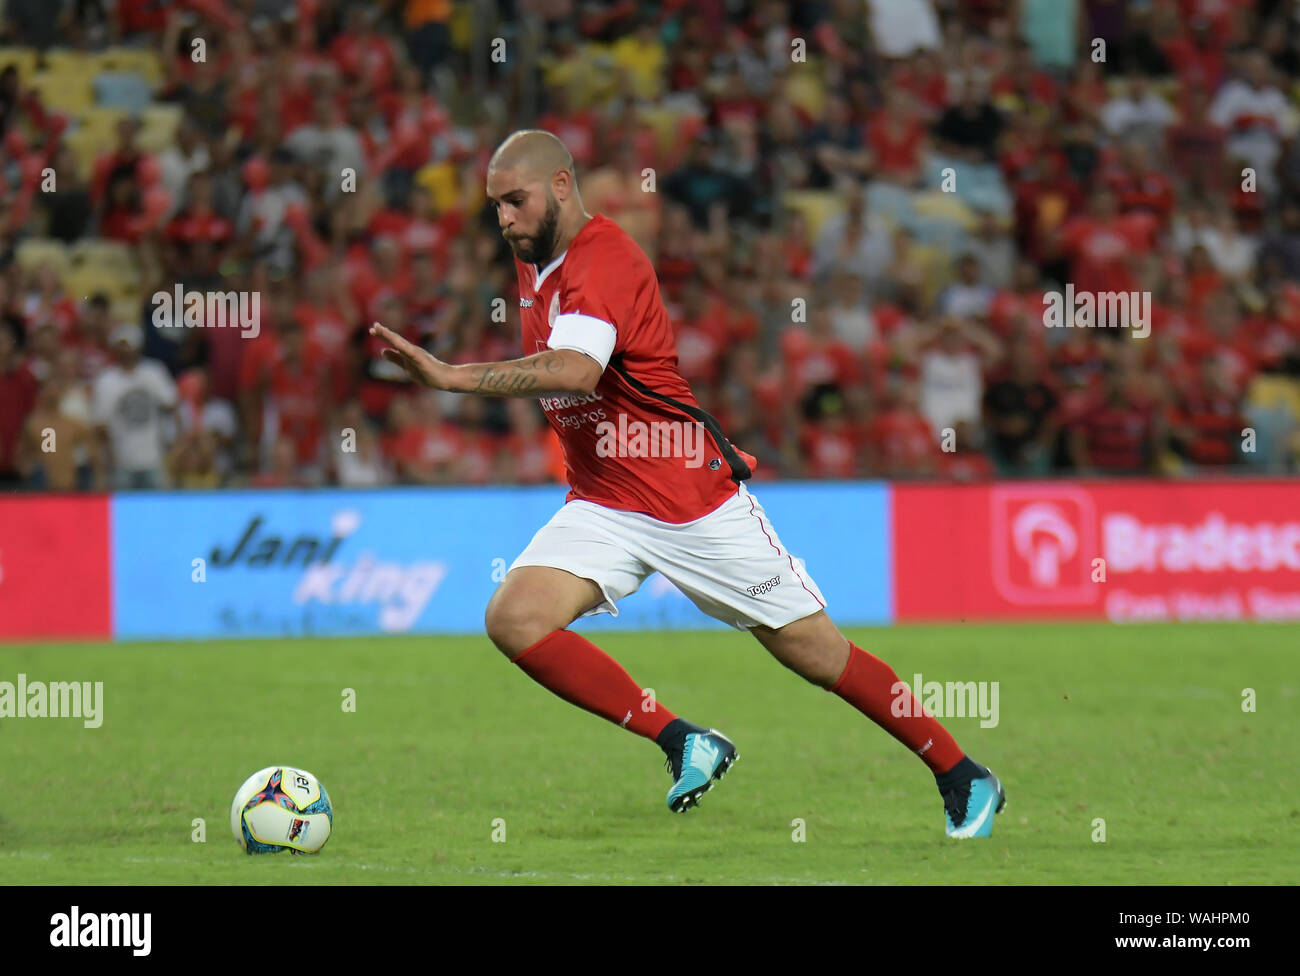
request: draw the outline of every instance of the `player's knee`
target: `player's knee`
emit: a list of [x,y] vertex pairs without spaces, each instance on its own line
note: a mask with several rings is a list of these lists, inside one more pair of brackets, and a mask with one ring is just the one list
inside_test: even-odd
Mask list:
[[543,611],[531,601],[518,601],[507,598],[498,599],[499,591],[489,603],[485,613],[485,627],[487,635],[496,647],[509,657],[517,656],[551,632],[562,627],[565,623],[556,623]]

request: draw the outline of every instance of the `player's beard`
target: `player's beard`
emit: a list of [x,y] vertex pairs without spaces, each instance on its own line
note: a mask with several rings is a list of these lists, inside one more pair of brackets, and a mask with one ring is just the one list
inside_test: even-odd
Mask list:
[[547,197],[547,210],[539,225],[537,232],[526,237],[514,236],[510,242],[518,258],[523,262],[537,264],[547,263],[551,259],[558,237],[559,204],[548,190]]

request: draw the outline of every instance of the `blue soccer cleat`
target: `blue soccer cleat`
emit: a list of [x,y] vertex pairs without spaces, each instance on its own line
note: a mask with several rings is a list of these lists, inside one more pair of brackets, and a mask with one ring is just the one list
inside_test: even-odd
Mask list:
[[1006,794],[1001,782],[988,768],[966,759],[962,762],[971,762],[976,774],[946,788],[941,788],[945,809],[946,836],[960,839],[991,836],[995,814],[1002,812],[1006,805]]
[[667,796],[667,805],[672,812],[681,813],[698,804],[703,794],[711,789],[716,781],[720,780],[738,758],[737,750],[730,740],[716,730],[703,729],[687,734],[680,750],[669,751],[666,764],[675,781]]

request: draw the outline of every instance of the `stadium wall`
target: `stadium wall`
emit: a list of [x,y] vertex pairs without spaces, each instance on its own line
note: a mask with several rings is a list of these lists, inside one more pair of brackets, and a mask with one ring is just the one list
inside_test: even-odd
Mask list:
[[[564,489],[554,487],[415,488],[374,491],[240,491],[0,497],[0,639],[166,639],[327,635],[481,633],[483,607],[513,558],[563,501]],[[1116,621],[1215,619],[1300,619],[1300,481],[1067,481],[972,484],[766,483],[754,488],[785,545],[807,563],[837,621],[846,625],[935,620],[1109,619]],[[576,627],[591,630],[720,628],[659,576],[620,604],[620,615],[584,619]]]

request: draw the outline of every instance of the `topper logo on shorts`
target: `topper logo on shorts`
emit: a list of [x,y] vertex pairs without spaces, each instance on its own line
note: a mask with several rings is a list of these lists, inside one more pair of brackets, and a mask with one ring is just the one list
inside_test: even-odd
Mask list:
[[51,926],[50,945],[56,947],[132,947],[134,956],[148,956],[151,950],[151,913],[120,913],[80,914],[78,906],[73,905],[69,913],[56,913],[49,918]]
[[755,597],[759,596],[768,592],[780,583],[780,576],[778,575],[762,583],[752,586],[746,587],[746,592]]

